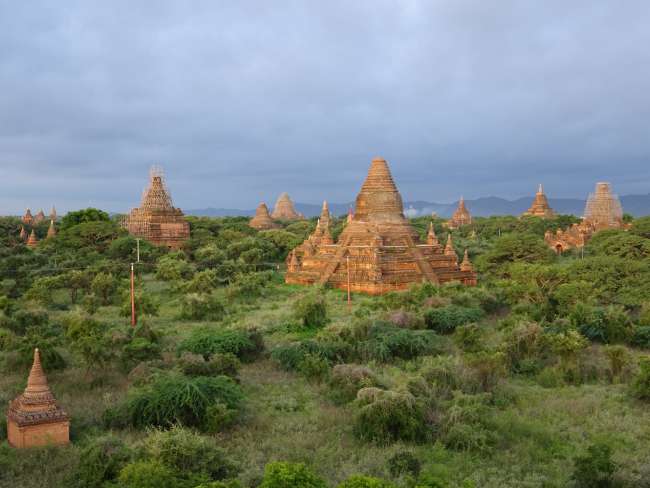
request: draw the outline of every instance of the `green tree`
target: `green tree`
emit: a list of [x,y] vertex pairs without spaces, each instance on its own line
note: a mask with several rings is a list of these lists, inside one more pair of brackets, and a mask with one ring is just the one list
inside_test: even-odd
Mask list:
[[312,472],[305,464],[301,463],[274,462],[266,465],[264,477],[262,482],[259,488],[326,488],[327,486],[324,480]]
[[93,369],[100,369],[109,362],[112,357],[112,353],[107,334],[107,329],[106,325],[82,314],[73,314],[67,318],[67,330],[66,335],[70,343],[71,349],[79,355],[86,366],[87,372]]
[[91,289],[97,296],[101,298],[103,305],[109,305],[117,289],[118,282],[111,273],[99,272],[93,279],[91,283]]
[[60,226],[62,230],[67,229],[82,223],[91,222],[109,222],[111,217],[105,212],[95,208],[88,208],[67,213],[61,220]]
[[599,444],[593,444],[588,447],[586,453],[578,456],[574,460],[574,469],[572,478],[578,488],[608,488],[614,486],[614,475],[618,468],[612,459],[612,450],[610,446],[601,443]]

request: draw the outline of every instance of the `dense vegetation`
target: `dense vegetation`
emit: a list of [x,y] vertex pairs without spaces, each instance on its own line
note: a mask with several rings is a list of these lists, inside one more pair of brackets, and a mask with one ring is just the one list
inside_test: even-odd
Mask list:
[[[0,486],[53,487],[287,488],[292,487],[389,488],[563,486],[591,487],[650,486],[650,217],[636,219],[630,231],[605,231],[597,234],[583,251],[557,256],[544,245],[543,234],[577,221],[569,215],[552,220],[507,217],[477,218],[474,226],[453,232],[459,256],[466,247],[479,274],[479,287],[417,285],[408,291],[377,297],[354,295],[350,310],[341,291],[283,285],[284,258],[315,227],[315,220],[283,224],[281,229],[258,232],[249,228],[245,218],[190,218],[192,237],[182,250],[171,252],[142,242],[136,270],[137,327],[130,327],[129,272],[137,244],[106,213],[88,208],[62,218],[57,236],[30,250],[19,241],[20,220],[0,218],[0,401],[4,406],[24,388],[34,346],[39,346],[54,394],[72,416],[71,446],[17,451],[7,447],[4,412],[0,413]],[[412,224],[424,237],[429,219],[418,218]],[[344,218],[334,220],[334,237],[344,226]],[[46,223],[34,229],[41,240],[47,233]],[[443,239],[447,231],[438,220],[435,229]]]

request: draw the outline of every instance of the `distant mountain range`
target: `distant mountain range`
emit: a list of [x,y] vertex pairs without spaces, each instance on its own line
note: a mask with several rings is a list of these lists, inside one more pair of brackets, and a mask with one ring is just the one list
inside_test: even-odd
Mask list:
[[[518,215],[528,209],[534,197],[530,196],[513,200],[509,200],[498,197],[484,197],[473,200],[465,200],[466,205],[473,216],[514,215]],[[429,215],[434,212],[441,217],[449,218],[457,206],[458,202],[447,204],[422,201],[411,201],[404,204],[406,214],[410,217]],[[650,215],[650,193],[643,195],[628,195],[620,197],[624,212],[637,216]],[[562,214],[571,214],[579,216],[583,214],[586,201],[582,199],[562,198],[554,199],[549,197],[549,203],[556,212]],[[255,209],[210,208],[186,210],[186,215],[205,216],[251,216],[255,214]],[[295,202],[295,208],[308,217],[319,216],[321,209],[321,205],[308,204]],[[330,212],[336,215],[343,215],[347,213],[349,208],[354,206],[353,202],[340,204],[336,203],[329,203]]]

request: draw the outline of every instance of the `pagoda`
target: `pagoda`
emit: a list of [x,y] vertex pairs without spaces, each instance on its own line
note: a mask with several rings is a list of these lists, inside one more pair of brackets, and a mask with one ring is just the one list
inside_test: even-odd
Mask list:
[[296,211],[294,205],[289,196],[285,191],[279,197],[276,202],[274,209],[271,216],[274,220],[301,220],[305,217],[300,213]]
[[36,224],[38,224],[44,221],[45,219],[45,215],[43,210],[41,209],[34,217],[33,223]]
[[559,254],[571,248],[582,248],[597,231],[608,229],[624,229],[630,227],[623,222],[623,211],[618,197],[611,192],[611,184],[604,182],[598,182],[594,193],[590,194],[587,201],[583,218],[581,222],[575,224],[564,230],[559,229],[554,233],[549,230],[545,234],[545,241],[551,248]]
[[531,206],[527,211],[522,214],[522,216],[533,216],[542,218],[546,219],[555,217],[555,212],[551,208],[549,204],[546,196],[543,190],[542,184],[539,184],[539,187],[533,202]]
[[56,229],[54,225],[54,220],[50,220],[50,225],[48,229],[46,238],[48,239],[56,236]]
[[255,229],[260,230],[267,230],[276,228],[280,227],[276,224],[275,224],[271,218],[267,205],[263,201],[257,207],[255,216],[251,220],[249,223],[249,226]]
[[19,236],[21,241],[26,241],[28,237],[27,233],[23,225],[21,228]]
[[471,224],[472,220],[471,215],[466,207],[463,196],[461,196],[457,208],[454,212],[451,218],[447,223],[447,227],[451,229],[456,229],[462,226]]
[[50,220],[52,221],[56,221],[57,219],[57,212],[54,205],[53,205],[50,212]]
[[122,226],[128,230],[134,236],[145,239],[158,246],[165,246],[177,250],[190,236],[190,227],[181,210],[173,206],[171,196],[166,186],[161,168],[153,167],[150,171],[150,183],[143,193],[140,207],[132,209],[128,216],[122,222]]
[[38,244],[38,240],[34,230],[33,228],[27,240],[26,245],[31,248],[35,248]]
[[35,348],[33,364],[24,393],[10,402],[7,414],[7,434],[9,445],[18,448],[25,448],[52,445],[63,445],[69,443],[69,429],[70,423],[68,414],[58,405],[48,385],[47,379],[42,367],[39,350]]
[[420,243],[418,234],[411,226],[404,215],[402,198],[394,182],[387,163],[383,158],[375,158],[372,162],[366,179],[356,199],[355,212],[336,242],[331,238],[329,212],[325,203],[315,231],[300,245],[291,251],[287,259],[287,271],[285,281],[292,284],[327,284],[336,288],[345,289],[349,286],[352,291],[377,294],[406,289],[412,284],[426,281],[436,283],[458,281],[466,285],[476,285],[477,275],[472,271],[461,271],[456,254],[452,249],[453,256],[439,245],[431,227],[426,243]]
[[34,222],[34,218],[29,208],[27,208],[25,213],[21,220],[23,224],[30,225]]

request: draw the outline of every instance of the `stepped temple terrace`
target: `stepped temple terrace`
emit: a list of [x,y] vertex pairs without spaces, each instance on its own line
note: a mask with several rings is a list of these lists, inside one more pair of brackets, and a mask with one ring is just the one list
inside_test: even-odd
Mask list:
[[545,235],[545,240],[550,247],[558,253],[575,247],[579,248],[584,246],[595,232],[606,229],[626,228],[623,219],[623,211],[618,197],[611,192],[610,183],[600,182],[596,184],[596,191],[590,194],[587,201],[583,218],[581,222],[573,225],[565,230],[558,229],[555,233],[547,231]]
[[549,204],[546,196],[543,190],[543,186],[540,184],[531,207],[527,211],[522,214],[522,216],[533,216],[543,218],[552,218],[555,216],[555,212],[551,208]]
[[275,224],[270,216],[268,208],[266,204],[262,202],[257,207],[255,216],[251,220],[249,223],[249,226],[255,229],[260,230],[267,230],[277,228],[280,226]]
[[457,209],[454,212],[451,218],[447,223],[447,227],[451,229],[456,229],[462,226],[471,224],[472,220],[471,215],[469,211],[466,207],[463,196],[459,201]]
[[381,158],[374,158],[366,179],[356,200],[356,206],[354,214],[335,244],[330,231],[330,214],[325,202],[317,228],[303,243],[289,253],[287,264],[286,282],[294,284],[328,284],[336,288],[347,289],[349,280],[350,290],[372,294],[381,294],[391,291],[407,289],[411,284],[426,281],[437,283],[458,281],[466,285],[476,285],[477,277],[467,257],[464,267],[465,271],[461,270],[450,237],[445,248],[440,245],[431,226],[426,243],[421,244],[417,233],[410,225],[404,214],[402,199],[391,175],[387,162]]
[[69,418],[67,414],[57,403],[50,389],[44,372],[41,363],[39,350],[35,348],[33,364],[24,393],[10,402],[7,414],[7,434],[9,445],[18,448],[25,448],[50,445],[60,445],[69,443]]
[[281,194],[276,202],[274,209],[271,215],[272,219],[277,220],[300,220],[304,219],[304,215],[296,211],[294,205],[289,196],[286,192]]
[[167,188],[161,168],[153,167],[150,172],[150,183],[143,193],[140,207],[132,209],[128,216],[122,221],[122,226],[128,230],[131,235],[145,239],[158,246],[166,246],[173,249],[178,249],[190,236],[190,230],[189,223],[185,220],[183,212],[177,208],[173,207],[170,193]]

